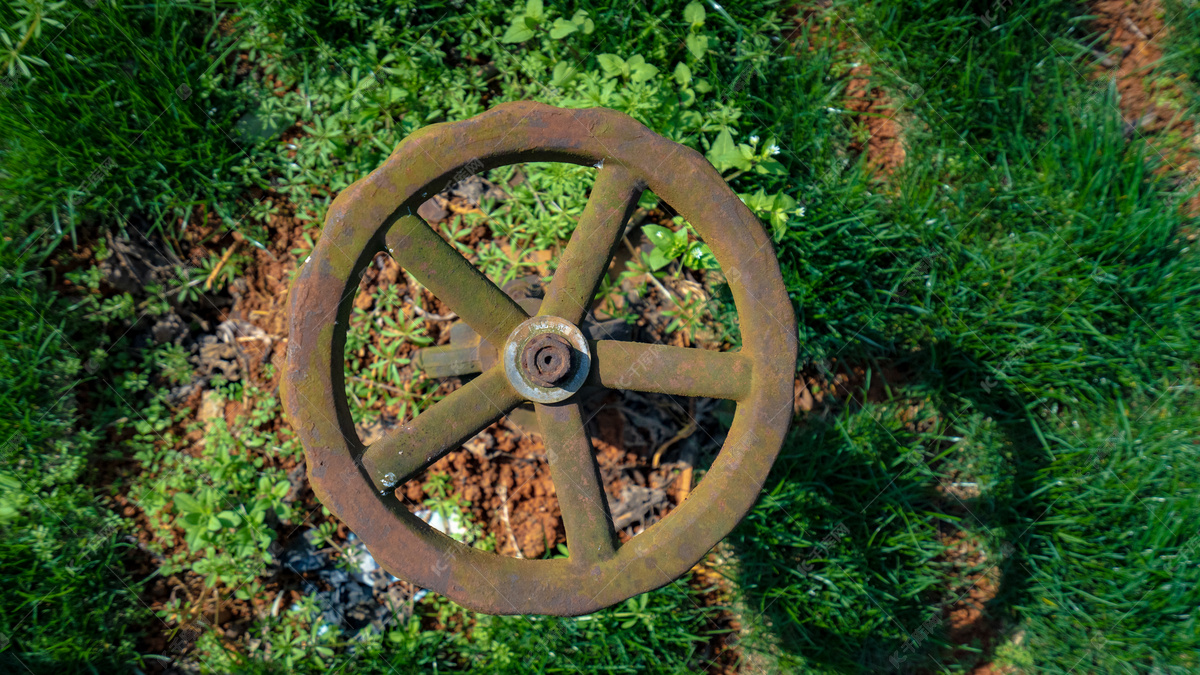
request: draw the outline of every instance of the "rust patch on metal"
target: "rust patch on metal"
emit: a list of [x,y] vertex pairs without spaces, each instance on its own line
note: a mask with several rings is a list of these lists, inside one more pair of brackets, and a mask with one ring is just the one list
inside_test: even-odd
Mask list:
[[[770,241],[763,228],[700,153],[659,136],[626,115],[605,109],[566,110],[529,102],[502,104],[472,119],[422,128],[401,142],[381,167],[342,192],[330,207],[320,242],[293,282],[290,308],[291,336],[283,395],[285,408],[305,449],[313,490],[325,506],[355,531],[387,571],[482,613],[586,614],[671,582],[703,557],[752,508],[790,423],[797,343],[794,316]],[[574,352],[564,375],[557,345],[530,345],[530,368],[560,384],[580,373],[599,386],[733,399],[738,407],[724,446],[704,479],[672,514],[634,539],[618,547],[573,389],[564,400],[536,406],[564,514],[570,558],[553,560],[519,560],[468,547],[430,528],[403,507],[390,491],[498,417],[530,398],[516,392],[504,359],[482,364],[481,354],[446,353],[446,370],[481,365],[484,373],[369,448],[356,437],[345,396],[342,352],[358,275],[378,251],[387,250],[490,345],[526,344],[513,339],[536,322],[559,323],[565,335],[574,337],[625,222],[643,188],[649,188],[693,224],[726,273],[743,332],[742,351],[725,353],[608,340],[582,341],[576,350],[591,355],[590,363],[576,367]],[[601,166],[592,195],[535,319],[464,259],[415,214],[426,197],[443,189],[464,166],[479,170],[526,161],[552,161]]]
[[522,354],[521,363],[524,372],[540,386],[549,387],[556,385],[565,377],[571,368],[572,362],[570,344],[561,336],[551,333],[544,333],[536,336],[527,343]]

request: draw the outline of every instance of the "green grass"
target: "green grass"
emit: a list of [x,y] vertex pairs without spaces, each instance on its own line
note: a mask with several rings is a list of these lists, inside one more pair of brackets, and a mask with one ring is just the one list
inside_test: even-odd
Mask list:
[[47,286],[38,267],[45,253],[9,225],[0,246],[0,337],[0,533],[0,574],[6,591],[0,595],[0,663],[7,672],[73,672],[87,665],[104,670],[117,668],[133,659],[136,626],[145,616],[125,573],[123,520],[112,513],[88,484],[94,479],[89,461],[103,454],[104,431],[82,422],[78,399],[80,378],[88,379],[81,354],[93,340],[65,315],[63,304]]
[[[685,15],[676,3],[591,3],[547,7],[523,42],[502,39],[531,12],[528,5],[379,2],[128,6],[68,4],[50,11],[68,30],[46,25],[24,50],[43,59],[5,91],[1,210],[12,231],[0,308],[5,354],[0,431],[22,440],[3,468],[1,567],[20,589],[0,602],[0,626],[10,654],[46,670],[92,662],[102,671],[133,660],[133,627],[116,627],[104,617],[137,610],[119,561],[117,520],[91,504],[89,469],[100,456],[133,455],[145,472],[138,496],[168,544],[170,525],[181,525],[189,543],[171,564],[210,574],[214,583],[254,582],[255,568],[241,566],[270,541],[191,537],[174,495],[184,491],[211,512],[269,510],[278,475],[247,460],[261,447],[285,446],[252,414],[213,435],[203,457],[187,456],[166,429],[177,414],[164,404],[168,351],[136,349],[124,335],[144,311],[198,300],[157,289],[123,299],[84,271],[73,276],[92,298],[60,298],[42,278],[45,259],[107,227],[154,231],[171,247],[189,224],[212,213],[254,241],[263,241],[273,212],[298,217],[315,237],[331,196],[378,165],[400,138],[427,123],[465,118],[501,101],[528,98],[566,106],[604,105],[628,112],[661,133],[708,153],[729,180],[769,224],[799,322],[802,366],[809,372],[863,366],[874,382],[889,376],[882,399],[843,403],[797,421],[756,509],[727,541],[745,649],[759,667],[786,672],[887,672],[911,635],[954,603],[978,573],[997,565],[1001,585],[989,606],[999,647],[980,655],[1032,672],[1190,672],[1196,670],[1198,462],[1195,363],[1200,315],[1200,270],[1189,236],[1196,223],[1179,208],[1191,189],[1145,140],[1126,139],[1114,89],[1085,76],[1095,38],[1076,3],[1036,0],[1006,5],[878,0],[815,10],[785,48],[784,4],[760,1]],[[345,666],[372,673],[449,667],[476,672],[582,670],[693,672],[708,623],[684,585],[677,584],[582,620],[471,616],[440,600],[419,605],[420,620],[354,643],[298,612],[263,625],[274,651],[238,658],[208,634],[197,647],[210,672],[318,671]],[[497,281],[525,273],[524,255],[569,236],[589,179],[585,170],[529,166],[527,180],[507,206],[490,205],[447,236],[458,240],[480,223],[513,242],[513,256],[493,245],[468,252]],[[874,175],[850,145],[864,133],[841,108],[852,67],[862,62],[899,111],[908,157],[891,176]],[[348,340],[348,364],[366,380],[352,387],[360,419],[387,405],[425,406],[428,390],[394,399],[373,384],[399,386],[400,358],[369,348],[379,335],[420,343],[421,329],[399,324],[376,332],[363,312]],[[1182,10],[1173,24],[1165,66],[1194,79],[1192,11]],[[960,673],[940,621],[903,664]],[[974,568],[953,558],[945,542],[961,535],[988,556]],[[585,10],[595,29],[552,38],[551,25]],[[271,393],[228,389],[262,417],[274,410]],[[107,532],[68,579],[65,565],[89,545],[82,532]],[[22,36],[18,2],[0,10],[15,44]],[[975,482],[979,496],[959,501],[943,489],[950,482]],[[626,72],[610,57],[641,57],[655,69]],[[728,152],[740,142],[761,154],[748,161]],[[88,394],[86,411],[72,406],[75,385]],[[184,285],[206,272],[179,270]]]
[[1154,399],[1117,400],[1075,420],[1057,419],[1045,424],[1046,448],[1053,458],[1032,477],[1044,490],[1036,499],[1046,504],[1047,516],[1031,523],[1019,555],[1013,558],[1011,573],[1024,580],[1023,588],[1011,598],[1012,610],[1027,621],[1030,653],[1051,672],[1148,672],[1190,672],[1196,670],[1197,603],[1200,599],[1196,514],[1200,508],[1197,467],[1199,420],[1196,413],[1196,385],[1193,379]]
[[847,409],[827,420],[815,420],[793,431],[757,507],[728,540],[737,554],[736,579],[745,599],[747,617],[762,633],[749,643],[750,649],[765,649],[763,642],[775,643],[786,656],[779,661],[790,669],[803,662],[834,669],[852,668],[856,665],[887,668],[887,656],[907,638],[905,627],[914,629],[939,612],[939,605],[947,600],[948,582],[958,573],[939,558],[945,552],[938,531],[962,529],[961,516],[950,511],[931,489],[937,479],[919,458],[926,453],[919,440],[896,420],[899,406],[881,407],[854,414]]
[[77,228],[100,213],[130,228],[158,230],[172,238],[193,207],[200,204],[232,219],[242,214],[228,211],[224,201],[236,195],[239,181],[230,173],[246,142],[232,128],[247,108],[250,94],[245,78],[239,78],[232,68],[221,68],[240,31],[227,34],[217,27],[230,13],[228,8],[184,3],[134,5],[76,0],[54,4],[30,0],[3,4],[0,17],[17,44],[31,17],[43,17],[40,36],[30,41],[21,53],[43,63],[4,63],[9,79],[0,120],[4,149],[0,172],[5,189],[21,195],[21,204],[9,217],[29,218],[76,237]]
[[[1025,634],[1024,643],[1001,648],[1002,660],[1067,673],[1075,664],[1090,672],[1186,672],[1196,667],[1182,641],[1194,638],[1195,612],[1188,564],[1169,566],[1193,532],[1187,515],[1196,513],[1195,447],[1194,356],[1197,352],[1196,259],[1184,236],[1193,222],[1177,208],[1185,196],[1171,173],[1155,174],[1159,156],[1140,142],[1126,142],[1113,91],[1097,90],[1043,38],[1060,12],[1052,6],[1010,8],[1006,24],[987,32],[949,6],[878,3],[847,10],[886,67],[874,67],[883,82],[919,81],[925,92],[911,107],[909,160],[887,185],[879,210],[866,213],[896,262],[892,269],[856,274],[855,281],[878,286],[847,301],[870,305],[875,318],[844,346],[844,360],[899,366],[905,377],[892,385],[892,400],[807,424],[786,447],[766,497],[739,530],[740,580],[749,612],[766,619],[765,650],[817,671],[891,668],[885,658],[947,601],[945,580],[929,594],[930,581],[951,575],[937,563],[934,530],[962,529],[990,548],[1004,578],[990,611],[1003,620],[1002,635]],[[934,459],[913,469],[895,459],[897,450],[918,443],[887,422],[897,402],[932,406]],[[837,541],[824,565],[836,590],[809,594],[805,585],[780,582],[796,574],[796,561],[850,516],[857,525]],[[982,494],[963,505],[931,491],[951,479],[978,482]],[[943,630],[918,650],[917,664],[946,669]],[[1119,433],[1153,446],[1108,454],[1104,441]],[[842,431],[874,426],[877,439],[867,444]],[[939,68],[958,49],[964,67]],[[1140,402],[1137,414],[1120,412],[1131,396]],[[803,240],[804,258],[815,245]]]
[[1163,58],[1173,69],[1186,77],[1192,85],[1190,103],[1194,105],[1194,86],[1200,79],[1200,63],[1197,59],[1200,55],[1200,12],[1196,7],[1174,0],[1165,0],[1162,4],[1167,31],[1164,37],[1168,45]]

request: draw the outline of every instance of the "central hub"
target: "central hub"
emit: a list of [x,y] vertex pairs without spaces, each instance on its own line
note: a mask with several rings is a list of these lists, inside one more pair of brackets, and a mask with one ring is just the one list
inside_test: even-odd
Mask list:
[[506,376],[515,390],[528,401],[539,403],[554,403],[565,400],[578,391],[587,377],[591,365],[589,345],[579,328],[564,319],[553,316],[535,316],[521,323],[509,336],[502,350],[501,357]]
[[555,333],[541,333],[528,340],[522,354],[522,368],[525,374],[538,385],[545,387],[552,387],[562,381],[569,372],[571,364],[571,347],[565,338]]

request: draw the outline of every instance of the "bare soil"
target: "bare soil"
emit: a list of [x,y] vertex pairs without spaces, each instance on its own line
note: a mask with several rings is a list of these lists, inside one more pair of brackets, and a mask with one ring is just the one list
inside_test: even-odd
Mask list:
[[[1161,44],[1170,26],[1164,23],[1165,11],[1158,0],[1127,1],[1123,0],[1098,0],[1089,4],[1091,13],[1096,16],[1093,27],[1105,37],[1106,47],[1089,75],[1100,82],[1115,81],[1127,137],[1139,137],[1148,141],[1164,164],[1161,171],[1175,171],[1192,183],[1200,171],[1200,157],[1197,153],[1195,121],[1184,115],[1187,98],[1194,95],[1183,90],[1185,85],[1176,74],[1162,67],[1163,50]],[[1190,215],[1200,214],[1200,195],[1192,198],[1185,207]]]
[[[890,94],[876,84],[873,75],[872,65],[865,60],[866,55],[853,47],[860,42],[856,36],[846,34],[846,26],[836,17],[832,17],[825,11],[833,4],[828,0],[818,0],[794,7],[791,20],[795,27],[786,38],[799,49],[815,49],[819,46],[834,45],[847,61],[855,59],[846,73],[841,106],[851,113],[848,118],[855,137],[848,150],[857,157],[866,154],[868,166],[879,176],[889,175],[904,163],[906,157],[901,116],[903,105],[897,103]],[[809,30],[809,43],[807,47],[799,41],[805,27]]]

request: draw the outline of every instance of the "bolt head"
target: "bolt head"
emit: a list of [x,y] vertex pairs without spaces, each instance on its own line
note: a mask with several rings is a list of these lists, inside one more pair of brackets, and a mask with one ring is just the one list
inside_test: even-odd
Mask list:
[[540,386],[547,387],[555,386],[564,380],[570,372],[572,363],[570,344],[562,336],[552,333],[543,333],[533,337],[527,342],[522,354],[521,362],[523,370],[528,377]]
[[551,404],[568,399],[582,387],[590,372],[591,356],[588,341],[576,325],[559,317],[539,315],[528,319],[513,330],[501,350],[500,357],[507,378],[514,391],[526,400],[534,403]]

